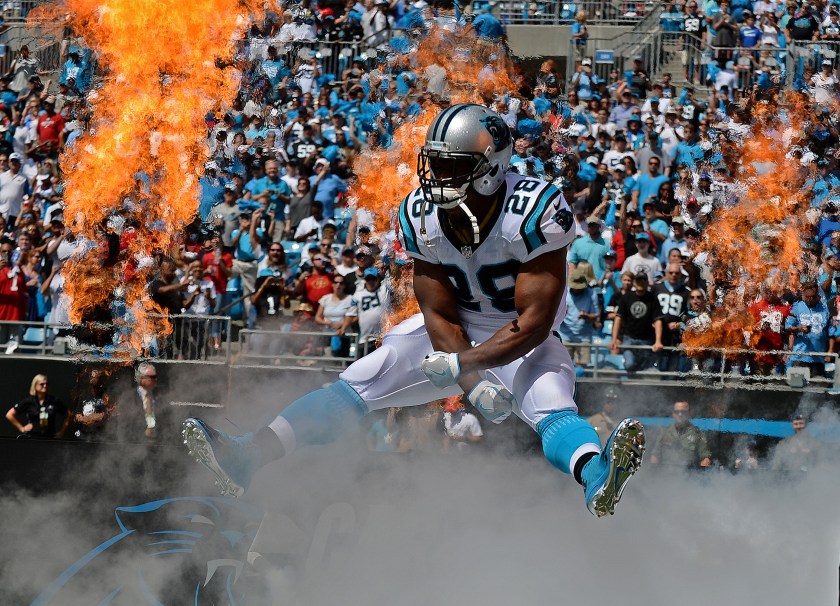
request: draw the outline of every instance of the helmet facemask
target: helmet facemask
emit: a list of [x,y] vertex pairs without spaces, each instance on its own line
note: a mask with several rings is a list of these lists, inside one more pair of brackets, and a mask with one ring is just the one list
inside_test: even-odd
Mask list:
[[488,173],[492,168],[485,154],[465,152],[453,152],[434,149],[424,146],[418,157],[418,175],[424,198],[431,203],[445,209],[451,209],[463,203],[466,199],[468,188]]

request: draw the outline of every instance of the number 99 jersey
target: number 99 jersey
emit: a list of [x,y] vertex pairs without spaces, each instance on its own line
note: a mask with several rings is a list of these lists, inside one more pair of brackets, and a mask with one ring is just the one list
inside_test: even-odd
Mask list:
[[[399,211],[399,238],[408,256],[443,267],[454,287],[462,319],[471,324],[500,328],[517,316],[514,299],[515,283],[521,265],[543,254],[569,246],[576,236],[573,216],[560,190],[552,184],[514,173],[507,173],[504,185],[506,189],[501,212],[488,236],[479,245],[463,250],[449,241],[441,227],[435,207],[424,200],[420,187],[402,201]],[[565,292],[551,328],[557,329],[566,314]],[[421,234],[421,213],[425,214],[426,239]]]

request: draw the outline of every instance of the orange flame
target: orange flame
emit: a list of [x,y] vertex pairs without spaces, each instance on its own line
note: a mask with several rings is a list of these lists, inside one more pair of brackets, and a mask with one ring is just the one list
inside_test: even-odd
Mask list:
[[[806,213],[810,206],[810,197],[801,191],[804,181],[802,167],[798,160],[790,157],[791,143],[802,137],[813,114],[799,95],[789,94],[784,98],[751,106],[752,134],[738,149],[723,151],[727,164],[743,190],[737,205],[716,211],[713,221],[704,230],[704,238],[697,251],[709,253],[715,285],[728,285],[724,303],[711,313],[712,325],[708,330],[686,333],[684,341],[688,350],[711,347],[741,349],[756,346],[762,333],[754,328],[754,318],[747,312],[763,284],[771,292],[781,293],[786,290],[798,293],[801,275],[816,277],[816,267],[808,264],[803,235],[812,232],[812,224]],[[780,108],[789,122],[786,127],[780,119]],[[766,171],[757,169],[763,165]]]
[[[262,12],[257,0],[198,0],[186,3],[173,0],[66,0],[50,9],[62,17],[98,56],[103,84],[87,96],[94,113],[90,129],[60,159],[66,175],[65,188],[66,215],[76,237],[90,244],[86,253],[65,265],[66,289],[71,298],[70,320],[80,323],[108,302],[117,284],[123,288],[127,314],[116,322],[123,324],[122,339],[128,350],[141,351],[145,339],[165,328],[148,314],[158,311],[145,289],[153,266],[147,262],[155,250],[169,251],[175,238],[196,214],[200,169],[207,155],[205,115],[236,94],[238,83],[234,68],[220,69],[213,61],[231,59],[232,43],[248,23],[245,14]],[[116,215],[135,228],[132,238],[123,238],[124,249],[114,267],[105,267],[101,259],[107,237],[118,229],[107,220]]]

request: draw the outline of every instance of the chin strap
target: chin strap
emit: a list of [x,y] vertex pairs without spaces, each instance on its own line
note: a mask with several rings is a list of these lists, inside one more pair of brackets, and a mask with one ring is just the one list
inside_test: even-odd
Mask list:
[[[469,218],[473,232],[473,244],[478,245],[480,242],[480,228],[476,217],[469,209],[465,203],[461,202],[458,205],[467,216]],[[426,214],[422,211],[420,219],[420,235],[425,246],[431,248],[431,243],[428,238],[425,223],[425,218]]]
[[469,209],[465,203],[460,203],[459,206],[464,212],[470,220],[473,232],[473,243],[478,245],[480,241],[480,230],[478,222],[475,216]]

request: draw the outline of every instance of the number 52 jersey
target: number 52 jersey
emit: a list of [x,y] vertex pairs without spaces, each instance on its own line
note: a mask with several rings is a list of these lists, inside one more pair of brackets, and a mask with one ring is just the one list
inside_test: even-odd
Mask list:
[[[463,248],[451,242],[441,228],[438,213],[446,212],[425,201],[420,188],[409,194],[402,202],[399,209],[399,238],[408,256],[442,266],[454,287],[462,320],[471,324],[500,328],[517,317],[514,298],[516,281],[521,265],[543,254],[569,246],[576,236],[574,218],[560,190],[553,185],[534,178],[508,173],[504,185],[505,190],[501,212],[488,236],[478,245]],[[557,329],[566,314],[565,292],[551,328]],[[425,214],[426,239],[421,235],[421,213]]]

